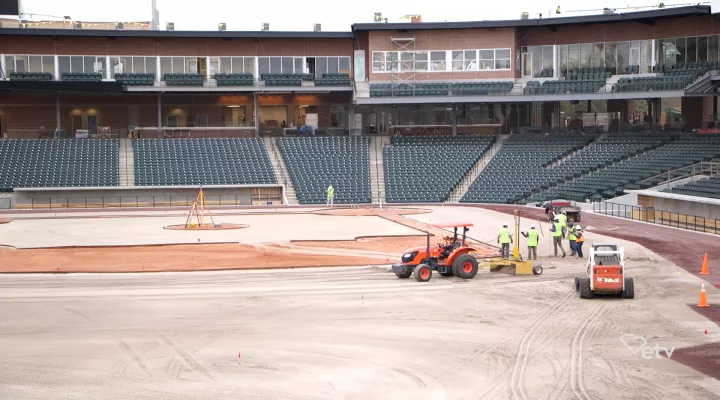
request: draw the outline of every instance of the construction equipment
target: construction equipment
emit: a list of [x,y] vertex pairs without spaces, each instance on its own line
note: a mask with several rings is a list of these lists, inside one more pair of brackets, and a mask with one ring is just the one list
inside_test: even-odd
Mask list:
[[552,201],[545,201],[545,202],[536,204],[537,206],[545,209],[547,215],[550,222],[552,222],[549,211],[552,210],[556,216],[557,215],[564,212],[567,216],[568,220],[572,220],[575,222],[580,222],[581,216],[581,208],[579,207],[573,206],[571,202],[567,200],[554,200]]
[[634,282],[632,277],[627,277],[624,262],[624,249],[614,244],[593,244],[590,250],[587,263],[587,277],[576,277],[574,283],[576,292],[579,292],[581,298],[589,299],[594,297],[596,294],[613,295],[629,299],[634,298]]
[[489,267],[491,272],[502,272],[517,275],[528,275],[532,274],[537,275],[541,275],[543,271],[542,265],[534,264],[529,261],[523,261],[520,252],[519,241],[520,233],[520,218],[516,209],[514,212],[514,239],[512,259],[499,258],[490,260],[481,266],[484,267]]
[[[401,264],[392,264],[392,270],[399,279],[406,279],[413,275],[418,282],[428,282],[432,276],[432,271],[436,271],[442,276],[456,276],[463,279],[471,279],[475,277],[478,271],[478,263],[476,258],[469,253],[476,250],[466,245],[467,232],[473,225],[469,223],[449,223],[447,224],[435,224],[430,226],[437,228],[453,228],[453,237],[445,237],[444,243],[438,243],[437,247],[430,247],[430,233],[426,231],[427,237],[426,246],[413,248],[406,250],[401,259]],[[462,227],[462,234],[460,242],[458,229]]]

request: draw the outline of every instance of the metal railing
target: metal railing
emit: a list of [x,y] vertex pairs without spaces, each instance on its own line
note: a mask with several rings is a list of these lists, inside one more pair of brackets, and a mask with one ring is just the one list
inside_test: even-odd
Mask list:
[[[82,209],[105,208],[122,208],[179,207],[189,207],[197,199],[197,195],[167,195],[163,196],[115,196],[59,197],[31,198],[29,203],[15,203],[15,209]],[[279,205],[283,202],[281,195],[266,194],[261,196],[235,195],[206,195],[206,205],[211,206]]]
[[720,162],[710,161],[704,161],[702,162],[679,168],[667,171],[643,180],[642,182],[653,183],[658,179],[664,179],[661,183],[655,186],[667,185],[668,189],[670,183],[683,179],[695,176],[714,176],[720,174]]
[[720,219],[716,219],[658,210],[637,206],[606,202],[598,202],[593,204],[593,211],[598,214],[602,214],[661,225],[685,229],[695,231],[720,235]]

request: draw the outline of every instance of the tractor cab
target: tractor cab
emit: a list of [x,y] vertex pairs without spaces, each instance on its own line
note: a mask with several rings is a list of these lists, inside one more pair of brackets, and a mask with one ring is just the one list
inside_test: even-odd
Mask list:
[[469,223],[448,223],[444,224],[435,224],[430,226],[441,229],[453,228],[453,235],[444,237],[442,242],[434,246],[430,246],[430,233],[426,231],[427,237],[426,246],[408,249],[403,255],[400,264],[393,264],[392,269],[398,278],[405,279],[414,274],[417,281],[424,282],[430,280],[433,270],[438,272],[442,276],[457,276],[464,279],[471,279],[477,274],[478,264],[476,258],[468,253],[476,250],[466,245],[467,233],[473,225]]

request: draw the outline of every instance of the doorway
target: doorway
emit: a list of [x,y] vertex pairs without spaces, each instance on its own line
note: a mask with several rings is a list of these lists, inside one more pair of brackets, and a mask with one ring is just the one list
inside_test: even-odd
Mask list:
[[75,115],[77,116],[72,116],[71,123],[72,134],[74,135],[77,130],[79,130],[83,129],[83,118],[84,117],[80,116]]
[[88,116],[87,119],[88,132],[93,135],[97,133],[97,116],[92,115],[94,116]]
[[524,78],[532,78],[532,54],[530,53],[522,53],[521,57],[522,57],[521,63],[522,65],[522,74]]
[[306,69],[307,73],[313,76],[315,76],[316,66],[315,58],[313,57],[307,57],[306,60]]

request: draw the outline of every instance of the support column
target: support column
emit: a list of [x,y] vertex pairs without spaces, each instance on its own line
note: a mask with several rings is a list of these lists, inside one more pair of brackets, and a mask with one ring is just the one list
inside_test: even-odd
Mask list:
[[712,96],[713,100],[712,117],[713,128],[715,128],[715,122],[717,121],[718,107],[718,97],[716,96]]
[[452,113],[451,117],[452,125],[452,135],[453,137],[457,136],[457,104],[453,103],[452,106]]
[[58,133],[61,128],[61,123],[60,104],[60,95],[56,93],[56,130]]
[[59,71],[59,65],[58,56],[56,55],[54,55],[54,80],[58,81],[62,79],[61,78]]
[[349,135],[359,134],[356,132],[355,125],[355,106],[353,102],[351,101],[348,108],[348,123]]
[[257,93],[254,93],[254,98],[253,111],[254,115],[255,131],[255,135],[256,137],[260,137],[259,116],[259,104],[258,97]]
[[113,71],[113,67],[111,64],[109,55],[108,54],[105,58],[106,64],[106,74],[105,79],[109,80],[113,78],[114,77],[112,73]]
[[162,136],[162,104],[161,99],[162,93],[158,91],[157,100],[157,121],[158,137],[161,138]]
[[0,68],[2,68],[2,74],[4,79],[9,79],[9,75],[7,74],[6,57],[3,55],[0,59]]
[[160,56],[157,56],[156,59],[156,73],[155,82],[160,82],[162,78],[161,75],[161,61]]

